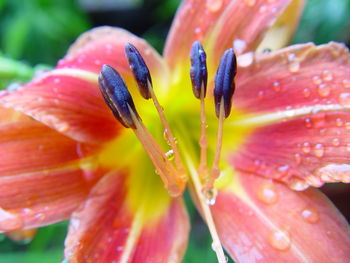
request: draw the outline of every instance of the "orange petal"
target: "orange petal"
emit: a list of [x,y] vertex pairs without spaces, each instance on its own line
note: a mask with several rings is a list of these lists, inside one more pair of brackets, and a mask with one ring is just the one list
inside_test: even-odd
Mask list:
[[92,184],[96,179],[92,160],[87,159],[96,149],[76,142],[25,116],[19,112],[2,109],[0,116],[7,114],[6,119],[1,119],[0,132],[0,231],[9,231],[22,228],[32,228],[57,222],[68,218],[70,214],[83,200]]
[[[350,86],[346,81],[350,74],[350,56],[345,47],[339,44],[332,43],[324,46],[316,47],[312,44],[295,46],[272,54],[266,55],[247,68],[241,68],[239,79],[239,86],[235,95],[235,106],[246,111],[254,112],[254,114],[243,116],[243,123],[253,125],[253,132],[245,138],[243,144],[233,157],[233,162],[236,168],[247,172],[253,172],[259,175],[284,181],[297,190],[305,189],[309,185],[319,187],[325,182],[350,182],[350,147],[349,132],[350,122],[349,115],[350,95],[347,91]],[[296,65],[285,62],[289,57],[293,57],[299,67],[297,71],[289,72]]]
[[[189,229],[188,220],[182,201],[176,199],[170,200],[162,214],[157,212],[152,216],[145,219],[141,205],[143,200],[143,191],[137,190],[139,194],[139,206],[135,209],[131,209],[128,199],[129,189],[135,186],[127,184],[126,176],[122,174],[111,174],[104,178],[93,190],[88,199],[80,208],[79,210],[73,214],[66,243],[65,256],[71,263],[80,262],[150,262],[154,263],[171,262],[181,262],[187,242],[187,237]],[[159,197],[153,192],[147,192],[153,195],[145,197],[151,201]]]
[[0,104],[6,107],[18,110],[54,129],[78,141],[94,143],[102,142],[112,138],[117,134],[121,127],[105,104],[97,87],[97,83],[79,78],[63,75],[47,75],[34,81],[15,91],[10,93],[5,93],[0,99]]
[[[219,60],[224,50],[233,46],[238,54],[255,49],[259,43],[265,31],[278,17],[290,3],[290,0],[277,0],[273,1],[265,0],[254,0],[236,1],[226,0],[196,1],[188,0],[183,2],[177,13],[175,18],[165,46],[164,55],[172,69],[179,63],[189,60],[189,54],[192,43],[196,40],[202,41],[209,56],[209,66],[216,68]],[[300,12],[300,10],[295,11]]]
[[283,184],[251,174],[236,173],[236,177],[219,192],[216,202],[212,209],[221,238],[226,249],[236,262],[340,262],[348,262],[350,255],[350,229],[345,219],[322,193],[314,189],[310,189],[303,192],[296,192],[291,190]]
[[125,44],[129,42],[135,46],[141,53],[147,65],[150,69],[150,73],[159,76],[166,73],[167,69],[163,60],[156,50],[154,49],[144,40],[123,29],[114,27],[105,26],[95,28],[81,35],[70,48],[66,56],[58,62],[58,69],[66,68],[79,69],[90,72],[99,73],[103,64],[107,64],[115,68],[121,75],[132,75],[125,54]]
[[[59,62],[55,69],[35,77],[33,81],[13,92],[1,92],[0,105],[20,111],[72,138],[81,142],[100,143],[114,138],[120,129],[120,125],[115,119],[103,100],[98,87],[97,78],[103,64],[108,64],[116,68],[126,78],[130,80],[132,74],[124,54],[124,45],[128,42],[133,43],[143,55],[154,76],[155,86],[165,87],[163,82],[167,75],[167,68],[161,57],[143,40],[122,29],[107,27],[100,27],[92,30],[82,35],[70,49],[67,56]],[[135,85],[131,83],[129,88],[133,89]]]
[[12,240],[18,242],[22,242],[27,243],[29,242],[35,237],[37,230],[35,227],[34,229],[18,230],[16,230],[5,233],[6,236]]

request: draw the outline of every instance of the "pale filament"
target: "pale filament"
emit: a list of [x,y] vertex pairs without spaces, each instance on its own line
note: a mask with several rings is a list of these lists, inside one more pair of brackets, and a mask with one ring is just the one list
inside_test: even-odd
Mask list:
[[214,187],[214,183],[216,179],[220,176],[220,170],[219,165],[221,154],[222,143],[223,135],[223,126],[225,118],[224,106],[224,102],[223,97],[221,100],[219,114],[219,118],[217,136],[217,140],[214,158],[212,169],[211,169],[209,178],[206,182],[204,191],[211,191]]
[[223,250],[219,236],[217,232],[215,224],[210,208],[207,203],[206,198],[203,194],[201,190],[202,190],[202,185],[200,181],[200,178],[196,170],[192,164],[191,158],[187,155],[186,154],[186,159],[191,177],[200,206],[202,210],[202,215],[208,227],[211,236],[213,241],[213,243],[212,247],[216,254],[219,263],[226,263],[226,257]]
[[182,194],[185,186],[185,183],[179,179],[178,172],[169,160],[168,160],[163,151],[159,146],[156,141],[133,111],[130,106],[129,109],[132,119],[136,127],[133,131],[141,143],[143,147],[149,156],[157,171],[161,177],[163,181],[171,196],[176,197]]
[[152,88],[150,83],[148,81],[148,88],[150,92],[153,102],[157,111],[163,127],[164,129],[165,135],[174,153],[174,161],[181,179],[182,179],[184,183],[187,181],[187,178],[185,170],[181,160],[180,154],[178,148],[176,144],[176,140],[172,133],[168,122],[165,117],[163,109],[159,103],[159,102]]
[[200,102],[200,111],[201,129],[201,133],[199,141],[200,151],[200,157],[199,174],[202,180],[206,180],[208,171],[207,164],[207,151],[208,145],[206,132],[207,124],[205,110],[204,85],[203,87],[203,83],[201,87]]

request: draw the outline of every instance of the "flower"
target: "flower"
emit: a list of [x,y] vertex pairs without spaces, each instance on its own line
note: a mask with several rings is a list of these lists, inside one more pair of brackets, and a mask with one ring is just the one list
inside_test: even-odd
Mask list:
[[[309,185],[318,187],[326,182],[349,181],[349,121],[348,111],[350,103],[349,53],[343,45],[335,43],[319,46],[308,43],[266,53],[255,52],[259,47],[280,48],[290,39],[304,1],[270,0],[222,1],[188,1],[183,2],[176,16],[167,40],[163,58],[143,40],[122,29],[106,27],[96,28],[82,35],[53,70],[36,77],[29,83],[14,91],[4,91],[0,98],[1,111],[0,226],[1,231],[34,228],[71,218],[69,232],[66,241],[65,257],[71,262],[180,262],[186,247],[189,229],[188,218],[181,198],[170,197],[133,132],[125,128],[116,120],[104,101],[98,88],[97,80],[103,64],[111,65],[124,77],[143,123],[163,149],[170,146],[162,142],[163,129],[151,102],[138,95],[137,88],[124,53],[125,44],[129,42],[137,47],[150,69],[154,90],[164,108],[169,124],[177,139],[179,150],[186,160],[185,165],[191,172],[195,183],[199,151],[197,143],[200,135],[199,105],[191,92],[189,54],[192,43],[198,39],[207,51],[208,74],[207,118],[208,152],[210,159],[214,153],[217,119],[212,101],[213,80],[221,55],[232,45],[236,53],[238,65],[232,111],[230,117],[225,120],[223,147],[220,162],[221,175],[214,185],[218,191],[215,203],[209,206],[215,222],[210,224],[205,208],[200,206],[201,195],[193,191],[195,199],[208,224],[215,227],[227,252],[238,262],[346,262],[349,256],[349,228],[345,220],[328,200],[316,189],[305,189]],[[145,149],[157,149],[145,130],[138,139],[153,146]],[[278,39],[274,38],[278,30]]]

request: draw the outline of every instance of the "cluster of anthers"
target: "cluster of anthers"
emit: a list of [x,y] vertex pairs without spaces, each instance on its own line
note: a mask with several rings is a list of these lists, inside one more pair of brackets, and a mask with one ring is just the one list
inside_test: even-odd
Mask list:
[[[155,167],[156,171],[161,177],[170,195],[174,197],[180,196],[184,192],[188,179],[187,172],[182,157],[186,160],[186,156],[181,156],[176,140],[153,89],[151,75],[145,62],[138,50],[129,42],[125,47],[125,52],[131,69],[138,86],[140,93],[144,99],[152,99],[165,132],[165,138],[170,146],[175,161],[170,160],[152,135],[144,125],[136,109],[132,98],[121,75],[109,65],[103,65],[99,78],[99,86],[104,99],[116,118],[127,128],[131,128],[144,148]],[[215,199],[216,193],[214,186],[215,179],[219,178],[220,172],[219,165],[223,134],[223,122],[229,115],[231,111],[232,99],[235,88],[235,77],[237,69],[236,58],[233,48],[226,50],[221,59],[215,78],[214,98],[216,115],[218,120],[217,140],[212,168],[208,169],[207,152],[208,146],[206,132],[207,124],[205,110],[205,101],[208,76],[205,51],[200,43],[197,41],[193,43],[190,55],[191,63],[190,75],[194,96],[200,100],[201,133],[199,141],[200,153],[200,163],[196,170],[189,162],[187,167],[195,190],[196,196],[200,204],[202,214],[207,224],[213,239],[213,248],[217,254],[219,262],[226,262],[225,258],[209,207]]]

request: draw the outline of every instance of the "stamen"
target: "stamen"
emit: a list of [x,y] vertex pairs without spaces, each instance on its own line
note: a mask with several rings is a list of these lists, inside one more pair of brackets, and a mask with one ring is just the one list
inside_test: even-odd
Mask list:
[[129,109],[132,109],[138,119],[140,118],[136,111],[133,101],[130,94],[127,89],[124,81],[117,71],[116,71],[111,67],[107,65],[103,65],[102,70],[100,73],[98,78],[100,90],[106,103],[109,107],[114,115],[120,122],[123,125],[128,128],[135,128],[135,125],[131,117],[131,113]]
[[140,92],[143,97],[143,98],[147,99],[151,98],[151,95],[149,91],[149,87],[148,82],[152,87],[152,82],[150,73],[148,68],[146,64],[138,50],[137,51],[136,47],[129,43],[127,43],[125,47],[125,52],[131,69],[135,79],[137,82],[139,89]]
[[219,119],[217,137],[217,141],[213,164],[210,176],[207,181],[204,190],[208,196],[213,196],[213,188],[215,180],[219,177],[220,173],[219,163],[221,154],[222,143],[223,133],[223,127],[224,121],[229,115],[231,111],[232,103],[232,98],[235,88],[235,77],[237,70],[236,56],[235,55],[233,49],[227,49],[221,59],[216,75],[215,80],[214,96],[215,104],[216,114]]
[[99,86],[104,99],[117,119],[126,127],[132,129],[146,151],[169,192],[170,195],[177,197],[183,193],[185,186],[185,182],[178,176],[178,172],[173,165],[168,159],[156,141],[143,124],[137,112],[130,94],[127,89],[124,81],[117,71],[108,65],[104,65],[99,76]]
[[236,57],[234,52],[232,48],[225,51],[224,55],[222,57],[216,74],[215,81],[214,95],[215,103],[216,114],[219,119],[220,112],[220,106],[222,102],[224,104],[224,108],[225,118],[227,118],[231,111],[232,102],[232,98],[235,88],[235,83],[234,79],[237,71],[237,66]]
[[207,147],[206,127],[207,125],[205,111],[205,99],[207,87],[207,75],[206,54],[200,42],[195,41],[192,46],[190,55],[191,63],[190,75],[192,83],[192,87],[195,97],[200,99],[200,107],[201,129],[201,133],[199,141],[200,151],[201,149],[200,158],[199,173],[202,180],[205,180],[207,176]]
[[132,44],[128,43],[125,48],[127,57],[131,68],[140,90],[141,95],[146,99],[152,98],[154,104],[157,111],[163,127],[166,138],[174,153],[174,159],[175,163],[178,173],[178,175],[184,183],[187,181],[186,173],[183,165],[181,159],[178,148],[176,145],[176,140],[172,133],[168,122],[164,114],[164,111],[159,102],[154,92],[152,85],[150,74],[147,66],[141,55],[137,49]]

